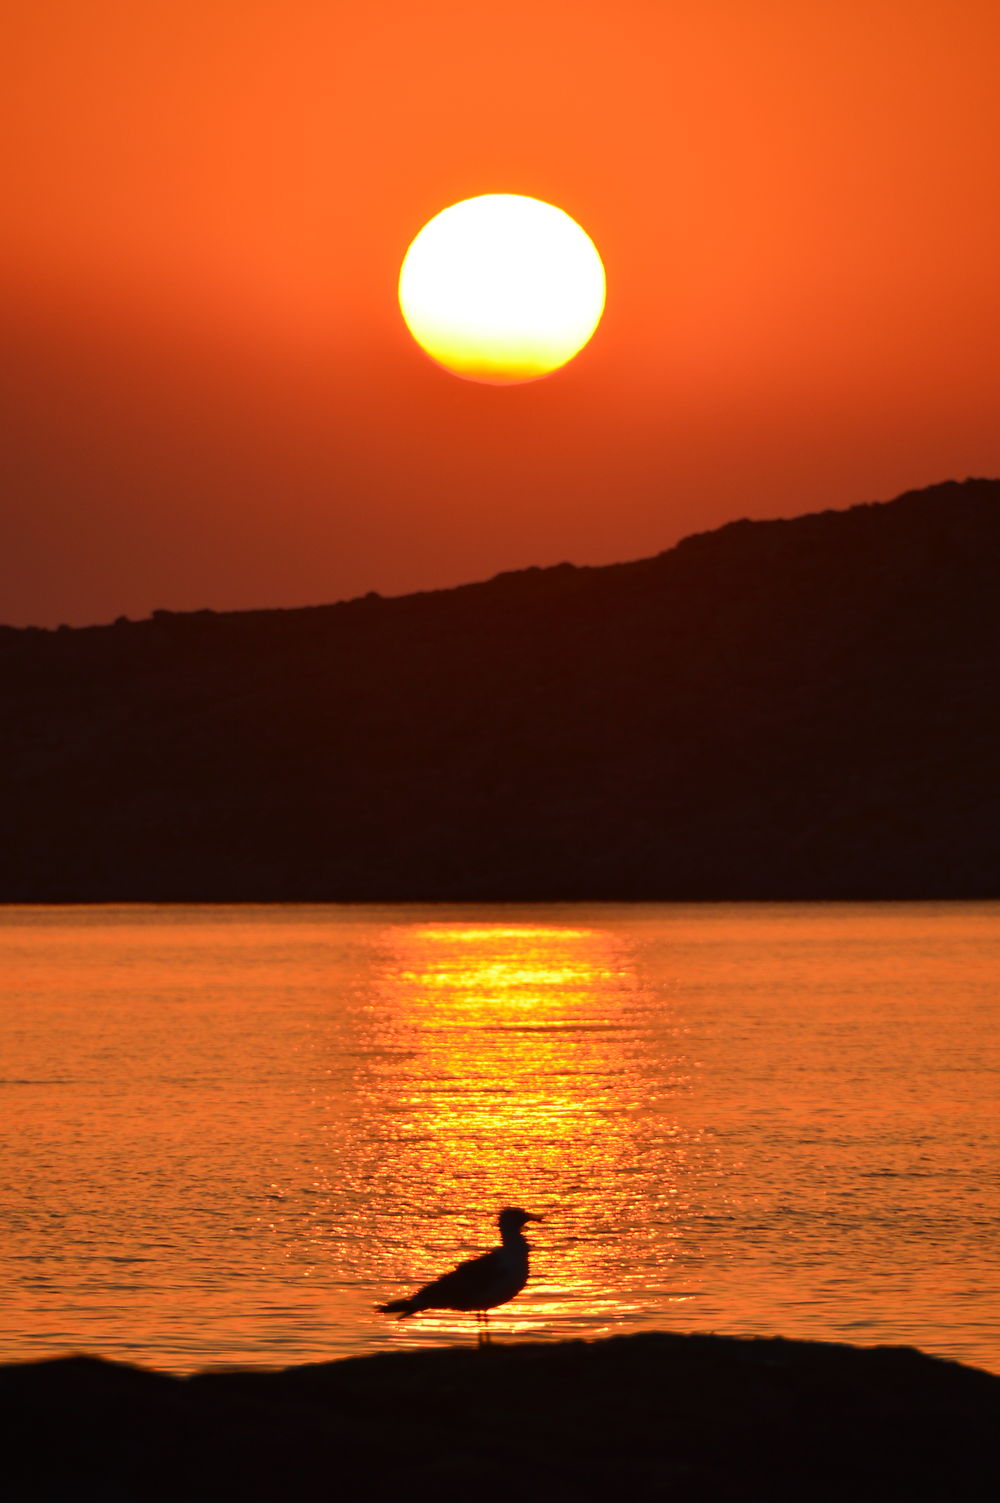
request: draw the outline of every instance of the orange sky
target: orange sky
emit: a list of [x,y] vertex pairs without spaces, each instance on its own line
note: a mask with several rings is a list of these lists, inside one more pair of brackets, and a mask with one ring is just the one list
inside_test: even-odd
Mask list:
[[[455,583],[530,564],[636,558],[733,517],[783,515],[881,497],[947,477],[1000,473],[1000,9],[995,0],[615,0],[422,0],[141,0],[12,0],[0,25],[4,171],[0,304],[3,338],[4,547],[0,551],[0,622],[76,624],[169,609],[291,605]],[[431,365],[406,334],[395,300],[398,265],[415,231],[448,202],[489,191],[530,194],[562,206],[593,236],[608,269],[608,311],[591,345],[566,369],[537,384],[499,389],[463,382]]]

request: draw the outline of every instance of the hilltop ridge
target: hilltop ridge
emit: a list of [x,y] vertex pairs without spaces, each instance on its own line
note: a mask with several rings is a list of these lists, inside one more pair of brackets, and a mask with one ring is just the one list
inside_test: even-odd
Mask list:
[[0,901],[213,900],[717,899],[983,897],[1000,895],[1000,708],[996,688],[1000,654],[1000,480],[939,484],[890,501],[776,521],[738,521],[631,564],[522,570],[449,590],[280,611],[156,613],[150,620],[59,631],[0,628],[0,674],[7,713],[0,748],[6,803],[0,822]]

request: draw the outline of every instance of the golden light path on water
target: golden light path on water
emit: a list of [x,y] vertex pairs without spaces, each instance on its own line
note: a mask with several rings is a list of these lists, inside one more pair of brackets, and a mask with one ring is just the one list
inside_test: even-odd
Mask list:
[[[662,1287],[678,1195],[683,1196],[684,1135],[669,1116],[669,1094],[684,1082],[682,1059],[652,1087],[642,1060],[646,1030],[628,945],[602,929],[567,926],[427,924],[392,930],[378,987],[381,1004],[375,1011],[377,1059],[366,1082],[377,1116],[383,1089],[397,1100],[394,1132],[381,1149],[381,1189],[405,1207],[409,1228],[387,1272],[404,1292],[482,1247],[499,1206],[520,1203],[546,1217],[534,1231],[533,1275],[527,1292],[493,1316],[495,1325],[523,1334],[605,1332],[649,1302],[649,1285],[633,1300],[622,1284],[617,1250],[621,1239],[656,1238],[657,1291],[667,1304],[687,1297]],[[650,1119],[661,1119],[659,1132],[676,1145],[662,1156],[666,1175],[651,1198],[648,1187],[629,1193]],[[398,1325],[399,1339],[420,1341],[468,1329],[469,1316],[430,1311],[412,1323]]]

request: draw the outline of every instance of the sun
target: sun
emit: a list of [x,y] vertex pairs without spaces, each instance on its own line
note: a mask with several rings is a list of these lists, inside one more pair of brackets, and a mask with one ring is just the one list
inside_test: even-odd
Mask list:
[[606,283],[602,261],[590,237],[566,212],[550,204],[522,195],[490,194],[464,200],[440,211],[416,236],[403,259],[399,279],[399,304],[412,337],[435,362],[462,378],[499,385],[537,380],[564,365],[587,344],[600,321],[605,303]]

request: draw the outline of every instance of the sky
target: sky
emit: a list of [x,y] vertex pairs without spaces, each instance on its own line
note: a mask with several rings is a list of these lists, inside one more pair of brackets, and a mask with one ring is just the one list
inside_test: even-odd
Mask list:
[[[2,192],[0,236],[1,623],[83,625],[166,610],[270,608],[446,586],[536,564],[597,564],[646,556],[735,518],[785,516],[883,498],[946,478],[1000,474],[1000,9],[995,0],[502,0],[324,0],[8,0],[0,26]],[[464,381],[432,364],[405,330],[395,294],[401,259],[420,226],[448,204],[482,193],[523,193],[564,208],[592,237],[607,268],[607,312],[592,341],[570,365],[539,382],[501,388]]]

